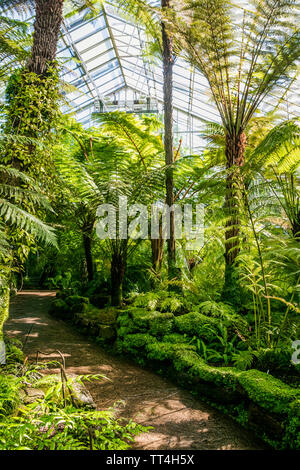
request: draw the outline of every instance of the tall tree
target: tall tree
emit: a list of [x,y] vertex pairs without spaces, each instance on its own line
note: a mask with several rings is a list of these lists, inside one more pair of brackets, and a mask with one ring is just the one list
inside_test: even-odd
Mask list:
[[[226,212],[227,217],[225,243],[226,277],[230,284],[233,266],[239,251],[239,242],[240,222],[239,218],[241,178],[240,168],[244,165],[247,142],[246,126],[267,97],[276,92],[284,95],[287,87],[291,86],[296,74],[296,65],[300,52],[299,14],[296,0],[249,0],[249,8],[245,10],[227,0],[186,0],[177,5],[177,11],[170,12],[165,18],[170,31],[176,39],[176,45],[182,54],[201,71],[207,80],[226,133],[226,143],[225,147],[227,171]],[[276,107],[279,98],[272,97]]]
[[[171,209],[174,204],[174,179],[173,175],[174,151],[173,126],[173,74],[174,58],[173,41],[172,37],[167,30],[164,22],[162,22],[162,34],[163,56],[163,74],[164,118],[164,139],[166,170],[166,203]],[[169,237],[167,241],[168,251],[168,264],[169,278],[176,276],[176,259],[175,236],[175,217],[174,210],[170,210],[170,230]],[[171,0],[162,0],[161,5],[163,10],[170,10],[171,6]]]

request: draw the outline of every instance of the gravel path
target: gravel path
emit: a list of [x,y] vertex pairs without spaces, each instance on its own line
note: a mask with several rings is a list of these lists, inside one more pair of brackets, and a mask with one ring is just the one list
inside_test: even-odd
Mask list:
[[[118,410],[119,415],[155,427],[151,432],[137,437],[133,448],[141,450],[195,449],[208,450],[224,449],[237,450],[248,450],[263,449],[264,445],[233,421],[192,396],[189,392],[182,390],[169,381],[122,358],[112,356],[101,348],[87,339],[67,324],[48,315],[48,311],[51,300],[55,294],[51,292],[23,291],[14,298],[11,305],[11,316],[6,325],[6,333],[23,340],[27,337],[24,353],[33,359],[38,349],[48,352],[58,349],[65,355],[67,372],[77,374],[102,374],[111,379],[87,385],[99,409],[106,409],[119,400],[123,401]],[[58,359],[57,353],[52,353],[50,359]]]

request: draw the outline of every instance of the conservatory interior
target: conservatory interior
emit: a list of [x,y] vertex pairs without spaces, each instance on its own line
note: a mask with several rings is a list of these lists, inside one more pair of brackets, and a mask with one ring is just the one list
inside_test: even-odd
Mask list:
[[0,0],[0,450],[172,451],[233,450],[300,450],[300,59],[299,0],[134,0]]

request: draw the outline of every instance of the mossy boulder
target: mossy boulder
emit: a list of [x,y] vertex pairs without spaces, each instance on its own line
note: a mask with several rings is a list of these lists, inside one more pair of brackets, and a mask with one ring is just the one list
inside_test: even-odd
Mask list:
[[206,340],[211,341],[219,334],[218,325],[220,324],[219,320],[212,318],[206,316],[198,312],[190,312],[190,313],[176,317],[174,322],[176,331],[182,334],[185,334],[191,337],[195,336]]
[[76,295],[73,295],[66,298],[65,301],[69,308],[72,313],[83,313],[87,311],[88,310],[89,300],[88,298]]
[[202,381],[215,384],[215,385],[229,387],[235,390],[238,383],[238,380],[240,373],[237,369],[229,367],[214,367],[206,364],[200,357],[197,362],[191,368],[189,372],[190,375]]
[[158,361],[172,361],[176,360],[181,357],[184,352],[193,352],[195,356],[192,357],[197,357],[195,350],[196,350],[195,346],[183,343],[177,344],[158,342],[153,344],[149,344],[146,346],[148,359]]
[[166,343],[179,344],[189,344],[191,340],[191,338],[186,335],[178,333],[172,333],[170,334],[164,335],[162,338],[162,342]]
[[61,299],[56,299],[54,300],[53,300],[50,307],[49,312],[52,316],[57,317],[70,318],[72,315],[69,307],[65,301]]
[[148,311],[144,309],[137,309],[131,311],[131,316],[134,325],[145,329],[154,336],[162,336],[169,333],[173,330],[174,319],[174,315],[168,312]]
[[150,311],[144,308],[134,307],[130,307],[121,313],[118,318],[118,327],[119,325],[118,336],[124,337],[128,334],[141,332],[142,333],[148,333],[153,336],[160,337],[173,331],[174,321],[174,314],[167,312]]
[[153,343],[157,343],[157,339],[154,337],[148,334],[140,333],[136,333],[138,334],[128,334],[124,339],[122,344],[123,346],[123,350],[132,354],[138,354],[145,355],[147,346]]
[[239,383],[246,392],[250,399],[261,407],[274,413],[278,413],[282,414],[287,413],[290,403],[300,398],[300,390],[295,389],[287,385],[278,379],[270,375],[260,371],[253,369],[252,370],[241,372],[238,377]]

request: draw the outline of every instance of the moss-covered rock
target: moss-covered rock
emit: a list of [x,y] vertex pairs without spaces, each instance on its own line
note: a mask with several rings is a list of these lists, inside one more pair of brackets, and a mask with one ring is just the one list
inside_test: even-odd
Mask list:
[[67,318],[72,316],[71,313],[70,308],[64,300],[60,299],[56,299],[52,301],[49,311],[50,314],[56,317],[58,317]]
[[239,382],[251,400],[256,403],[261,407],[274,413],[279,413],[283,414],[287,412],[289,404],[295,400],[300,398],[300,390],[292,388],[281,381],[270,375],[260,371],[252,369],[252,370],[241,372],[238,377]]
[[162,342],[166,343],[179,344],[189,344],[191,340],[191,338],[186,335],[178,333],[170,333],[172,334],[168,334],[162,337]]
[[66,298],[65,301],[69,308],[72,313],[83,313],[87,311],[88,310],[89,300],[88,298],[76,295],[73,295]]
[[145,355],[147,346],[153,343],[157,343],[157,339],[154,337],[148,334],[140,333],[136,333],[138,334],[129,334],[124,338],[123,343],[123,350],[132,354],[140,354]]
[[[92,397],[89,392],[83,384],[76,379],[78,378],[74,375],[67,375],[67,383],[65,387],[69,392],[66,394],[69,401],[71,401],[71,394],[75,405],[80,408],[88,408],[95,409],[96,407]],[[61,403],[63,399],[62,389],[61,382],[61,376],[58,374],[50,374],[44,376],[36,381],[32,386],[33,389],[44,392],[47,395],[52,388],[52,398],[56,398],[59,403]],[[34,392],[30,394],[34,396]]]
[[165,343],[161,342],[157,342],[153,344],[148,344],[146,348],[147,350],[147,356],[149,360],[163,361],[167,360],[170,361],[177,360],[183,353],[187,351],[192,352],[196,355],[195,346],[182,343],[180,344]]
[[189,371],[190,375],[202,381],[210,383],[214,383],[215,385],[222,386],[230,387],[234,390],[236,387],[240,373],[237,369],[229,367],[214,367],[210,366],[204,362],[200,357],[197,362]]
[[173,331],[174,317],[173,313],[166,312],[150,311],[144,308],[134,307],[130,307],[122,312],[118,319],[118,324],[120,328],[119,334],[123,335],[138,332],[147,332],[154,336],[160,337]]
[[218,326],[220,322],[216,319],[208,317],[198,312],[190,312],[190,313],[176,317],[174,321],[175,325],[175,328],[179,333],[186,334],[191,337],[196,336],[204,339],[208,341],[212,341],[218,333]]

